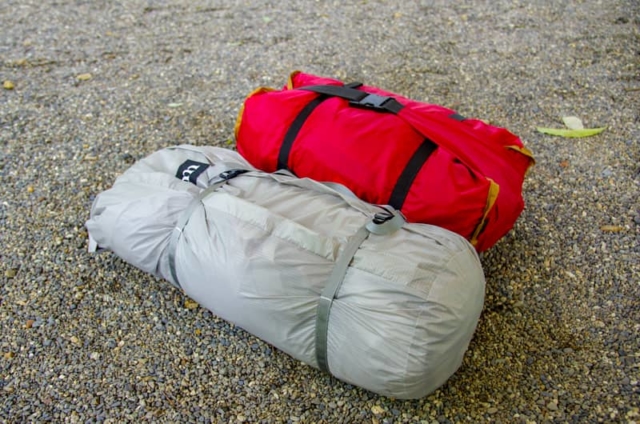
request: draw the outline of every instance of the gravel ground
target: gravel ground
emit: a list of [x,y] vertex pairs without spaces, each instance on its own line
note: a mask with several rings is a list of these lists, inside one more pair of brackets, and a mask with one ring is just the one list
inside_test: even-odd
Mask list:
[[[581,1],[525,1],[365,0],[352,2],[155,0],[105,1],[1,0],[0,9],[0,177],[0,332],[0,420],[4,422],[303,422],[307,423],[640,422],[640,198],[640,4],[635,0]],[[245,95],[259,85],[280,86],[294,69],[376,85],[421,100],[437,103],[508,128],[520,136],[538,159],[525,184],[527,207],[512,232],[482,257],[488,285],[486,307],[462,367],[442,389],[419,401],[387,399],[338,381],[291,358],[188,301],[180,291],[129,266],[111,254],[87,254],[87,234],[84,228],[92,199],[137,159],[175,143],[231,145],[236,114]],[[536,126],[560,127],[565,115],[579,115],[588,127],[608,126],[602,135],[581,139],[556,138],[535,132]]]

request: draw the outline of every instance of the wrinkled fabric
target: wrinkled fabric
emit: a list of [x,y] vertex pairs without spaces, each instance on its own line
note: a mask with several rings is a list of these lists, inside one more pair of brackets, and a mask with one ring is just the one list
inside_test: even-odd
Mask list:
[[[480,252],[490,248],[512,228],[524,207],[522,187],[526,171],[533,162],[531,154],[517,137],[505,129],[490,125],[476,119],[465,119],[454,111],[437,105],[418,102],[374,87],[363,85],[358,90],[383,96],[393,97],[404,106],[397,115],[350,106],[349,100],[336,97],[327,98],[304,119],[290,150],[286,167],[299,177],[308,177],[318,181],[333,181],[344,185],[365,201],[376,204],[387,204],[400,177],[415,153],[427,138],[437,146],[415,175],[401,209],[409,221],[437,225],[466,237]],[[248,95],[238,116],[236,131],[237,150],[252,164],[263,171],[272,172],[277,169],[279,156],[285,137],[307,106],[320,95],[300,88],[308,86],[323,85],[343,86],[341,81],[294,71],[283,90],[259,89]]]
[[[315,352],[316,311],[318,299],[345,244],[380,208],[312,180],[255,171],[237,152],[214,147],[180,146],[161,150],[136,163],[95,199],[86,226],[93,241],[140,269],[181,286],[185,293],[204,307],[303,362],[317,368]],[[476,326],[483,305],[485,281],[476,252],[464,238],[442,228],[423,224],[407,224],[391,235],[369,235],[356,252],[332,306],[328,328],[328,363],[331,373],[339,379],[383,395],[405,399],[424,397],[444,383],[459,367]],[[175,226],[189,204],[208,186],[220,180],[220,173],[233,167],[253,170],[229,180],[195,207],[181,233],[174,252],[177,281],[173,281],[169,261],[169,245]],[[197,179],[196,184],[176,178],[176,171],[187,159],[211,165]]]

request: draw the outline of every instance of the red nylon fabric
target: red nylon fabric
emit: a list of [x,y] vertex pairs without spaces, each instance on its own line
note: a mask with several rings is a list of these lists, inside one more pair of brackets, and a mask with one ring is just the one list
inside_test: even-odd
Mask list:
[[[358,197],[375,204],[387,204],[398,179],[414,153],[427,137],[438,146],[418,172],[401,209],[409,221],[437,225],[458,233],[470,240],[479,252],[488,249],[510,230],[523,209],[522,186],[525,174],[533,159],[518,138],[508,131],[474,119],[458,120],[451,118],[454,111],[437,105],[421,103],[375,87],[361,86],[358,90],[396,98],[404,107],[397,115],[354,107],[345,99],[333,97],[322,102],[304,122],[292,146],[288,160],[288,167],[296,176],[341,183],[353,191]],[[316,85],[344,85],[341,81],[297,72],[291,75],[290,84],[281,90],[258,90],[246,99],[236,125],[237,150],[254,166],[268,172],[276,171],[281,146],[287,132],[298,115],[319,94],[294,88]]]

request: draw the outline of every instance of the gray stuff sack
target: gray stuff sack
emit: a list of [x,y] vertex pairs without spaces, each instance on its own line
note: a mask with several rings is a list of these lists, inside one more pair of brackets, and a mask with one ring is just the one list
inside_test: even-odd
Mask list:
[[476,251],[464,238],[436,226],[406,223],[397,211],[360,201],[340,186],[296,178],[291,175],[256,171],[236,152],[221,148],[184,145],[163,149],[136,163],[95,199],[86,225],[90,236],[90,250],[107,249],[134,266],[172,283],[205,308],[301,361],[332,374],[336,378],[386,396],[402,399],[421,398],[438,388],[459,368],[480,316],[484,299],[485,280]]

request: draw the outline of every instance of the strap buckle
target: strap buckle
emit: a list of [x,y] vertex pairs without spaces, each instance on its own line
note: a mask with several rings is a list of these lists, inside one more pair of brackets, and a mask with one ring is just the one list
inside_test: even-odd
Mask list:
[[365,93],[367,94],[358,100],[351,100],[349,103],[351,106],[382,111],[388,111],[388,108],[385,108],[384,105],[391,100],[395,100],[391,97],[387,96],[376,95],[378,94]]
[[384,211],[375,214],[371,220],[366,225],[367,230],[373,234],[380,235],[384,235],[391,234],[403,227],[406,222],[406,220],[400,211],[391,208],[383,207]]
[[393,218],[394,214],[387,211],[386,213],[376,213],[373,218],[372,222],[377,225],[380,225]]
[[231,169],[229,170],[223,171],[223,172],[219,174],[219,179],[220,178],[225,181],[227,181],[236,177],[244,173],[249,172],[249,170],[245,169]]

